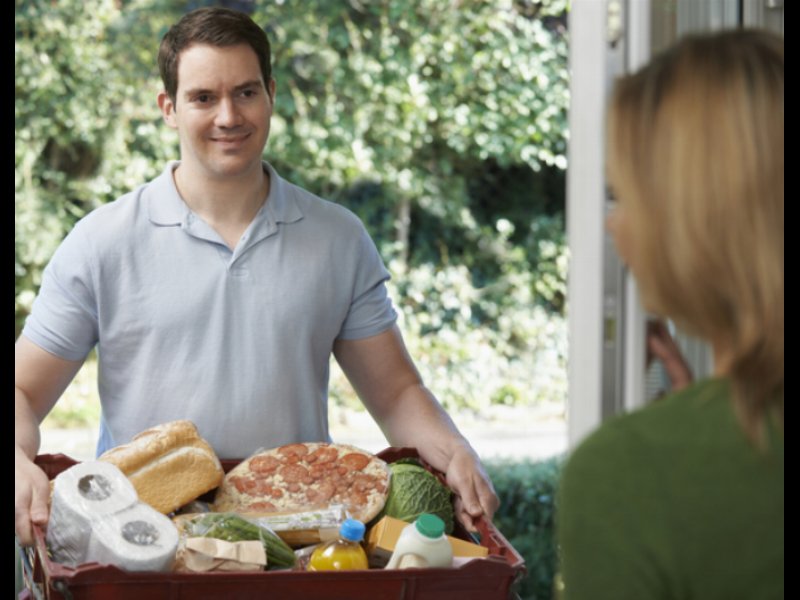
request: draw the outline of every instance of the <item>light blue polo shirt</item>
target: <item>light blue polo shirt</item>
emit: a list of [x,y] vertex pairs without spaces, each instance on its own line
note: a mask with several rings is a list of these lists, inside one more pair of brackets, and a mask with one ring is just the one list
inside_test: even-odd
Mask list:
[[397,318],[384,286],[389,276],[373,243],[359,219],[347,209],[321,199],[285,181],[265,162],[271,181],[269,197],[232,252],[214,230],[188,208],[178,193],[171,173],[178,163],[174,161],[153,181],[84,217],[64,240],[44,272],[41,288],[22,334],[50,353],[69,360],[81,360],[97,345],[99,361],[99,389],[103,413],[103,431],[98,451],[129,441],[132,436],[153,425],[177,419],[191,419],[221,458],[242,458],[259,449],[293,442],[328,440],[327,401],[330,356],[335,339],[361,339],[381,333],[392,326]]

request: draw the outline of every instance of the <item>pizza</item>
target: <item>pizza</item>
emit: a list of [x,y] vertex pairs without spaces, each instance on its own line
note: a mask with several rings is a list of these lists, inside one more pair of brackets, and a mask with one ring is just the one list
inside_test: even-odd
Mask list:
[[213,509],[218,512],[256,513],[289,512],[343,505],[351,517],[366,523],[373,519],[383,508],[388,493],[390,470],[385,462],[372,454],[350,445],[326,443],[296,443],[256,453],[238,465],[227,474],[216,495]]

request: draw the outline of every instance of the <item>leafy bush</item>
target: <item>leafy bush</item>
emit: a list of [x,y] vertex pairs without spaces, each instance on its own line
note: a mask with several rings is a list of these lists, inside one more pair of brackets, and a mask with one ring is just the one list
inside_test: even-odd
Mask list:
[[[267,157],[292,181],[354,210],[367,225],[394,277],[391,290],[411,352],[431,387],[447,406],[481,410],[489,405],[565,398],[566,331],[563,319],[567,261],[564,227],[564,173],[566,166],[566,118],[568,102],[566,0],[501,1],[463,0],[456,11],[438,0],[349,2],[283,0],[240,2],[265,27],[272,43],[277,96]],[[154,98],[160,87],[156,65],[157,43],[167,26],[190,8],[214,2],[171,0],[18,0],[15,13],[15,327],[18,334],[40,283],[42,271],[58,243],[83,214],[158,175],[167,160],[178,157],[177,136],[163,124]],[[333,383],[333,398],[348,396]]]
[[557,559],[555,535],[555,499],[563,458],[558,456],[539,462],[526,461],[522,462],[501,461],[487,462],[486,466],[502,504],[494,519],[494,523],[512,545],[525,558],[527,573],[518,591],[524,600],[550,600],[553,596],[554,580],[557,569]]

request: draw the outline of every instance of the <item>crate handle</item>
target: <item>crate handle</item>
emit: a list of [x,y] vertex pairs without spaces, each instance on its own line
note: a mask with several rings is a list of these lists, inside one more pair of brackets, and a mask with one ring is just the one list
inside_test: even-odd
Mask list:
[[18,541],[15,540],[18,551],[17,553],[19,557],[23,572],[23,580],[33,596],[37,600],[45,600],[45,598],[40,585],[35,582],[34,577],[34,570],[27,549],[20,546]]

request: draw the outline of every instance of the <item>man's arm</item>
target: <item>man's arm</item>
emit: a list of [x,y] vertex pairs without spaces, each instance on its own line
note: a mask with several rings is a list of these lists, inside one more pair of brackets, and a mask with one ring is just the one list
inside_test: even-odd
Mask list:
[[82,361],[68,361],[57,357],[43,350],[21,335],[15,344],[15,532],[23,546],[33,543],[31,523],[44,524],[48,518],[48,502],[50,489],[47,477],[33,462],[40,444],[39,425],[61,395],[80,368]]
[[399,330],[396,326],[381,334],[361,340],[338,340],[334,346],[334,355],[365,405],[392,445],[417,448],[422,458],[446,475],[448,483],[457,495],[456,512],[459,519],[468,529],[475,530],[473,520],[484,513],[490,520],[500,503],[477,455],[435,398],[425,386],[406,349]]

